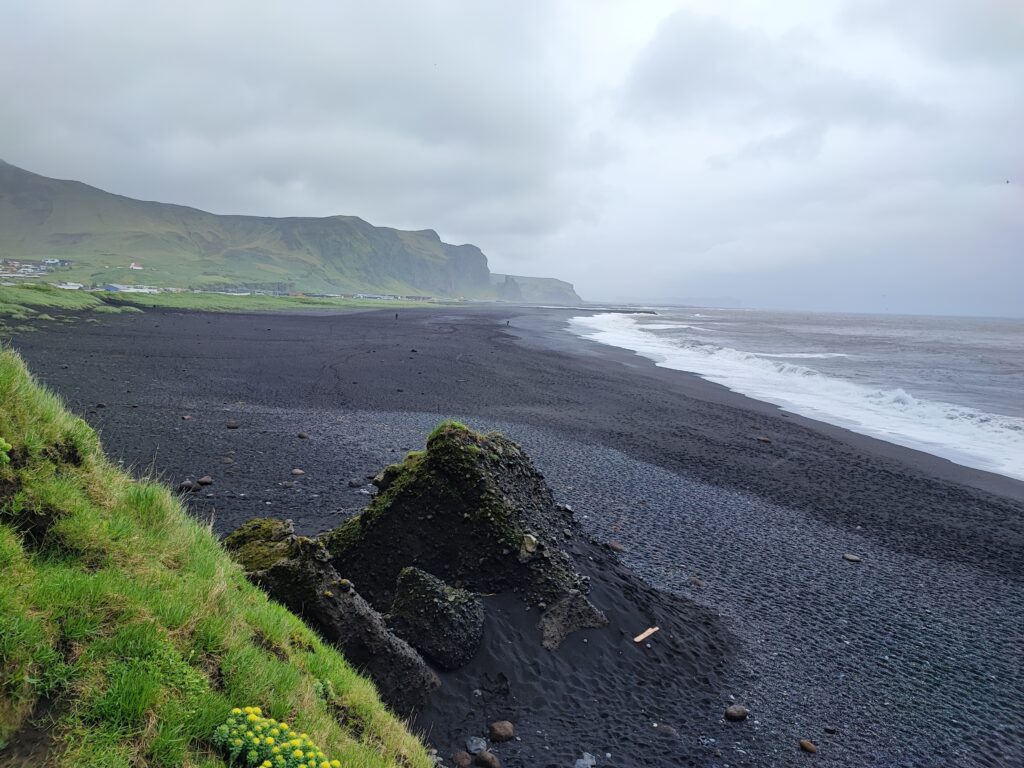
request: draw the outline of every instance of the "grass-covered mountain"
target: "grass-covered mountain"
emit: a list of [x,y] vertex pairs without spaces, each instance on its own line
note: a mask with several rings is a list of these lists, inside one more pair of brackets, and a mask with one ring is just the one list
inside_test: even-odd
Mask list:
[[[141,201],[108,193],[78,182],[49,179],[0,161],[0,259],[67,259],[74,263],[58,277],[88,284],[131,283],[187,288],[242,288],[334,293],[392,293],[488,299],[504,298],[492,281],[485,256],[476,246],[444,244],[434,230],[408,231],[377,227],[353,216],[279,218],[214,214],[178,205]],[[580,302],[570,283],[533,277],[522,283],[513,301]],[[132,261],[142,266],[142,270],[131,270]]]

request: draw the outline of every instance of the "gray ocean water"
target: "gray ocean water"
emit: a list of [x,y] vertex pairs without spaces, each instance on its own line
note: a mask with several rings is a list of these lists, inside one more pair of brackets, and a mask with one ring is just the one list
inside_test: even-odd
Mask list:
[[572,319],[570,329],[581,336],[638,352],[665,367],[692,372],[741,393],[803,415],[943,457],[961,464],[1024,480],[1024,319],[943,317],[777,312],[751,310],[661,307],[652,314],[603,314]]

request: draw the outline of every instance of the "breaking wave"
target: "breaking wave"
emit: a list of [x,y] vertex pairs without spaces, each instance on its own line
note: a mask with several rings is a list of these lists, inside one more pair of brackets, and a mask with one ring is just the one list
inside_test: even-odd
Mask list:
[[651,333],[631,316],[623,314],[604,314],[570,319],[570,330],[582,337],[637,352],[663,367],[691,372],[747,396],[781,406],[783,409],[914,449],[921,450],[969,466],[1024,480],[1024,419],[915,396],[901,388],[871,387],[819,372],[813,368],[786,359],[808,359],[846,356],[839,353],[753,353],[696,340],[673,338]]

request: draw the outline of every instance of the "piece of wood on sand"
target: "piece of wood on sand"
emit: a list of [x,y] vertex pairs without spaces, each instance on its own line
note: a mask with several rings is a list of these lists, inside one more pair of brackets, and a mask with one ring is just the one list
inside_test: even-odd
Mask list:
[[635,637],[634,638],[634,643],[641,643],[655,633],[659,631],[659,627],[655,626],[647,629]]

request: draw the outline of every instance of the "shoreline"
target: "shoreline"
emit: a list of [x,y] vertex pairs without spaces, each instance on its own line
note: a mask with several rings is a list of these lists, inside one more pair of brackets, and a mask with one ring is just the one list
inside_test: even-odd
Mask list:
[[[461,417],[476,429],[499,429],[521,443],[592,538],[623,543],[622,561],[649,583],[712,611],[742,642],[717,694],[687,716],[655,711],[637,721],[640,690],[552,689],[522,714],[524,742],[506,766],[543,764],[545,745],[568,757],[601,744],[579,743],[574,731],[580,695],[600,697],[619,728],[607,740],[646,746],[641,754],[615,753],[608,765],[675,765],[691,757],[699,765],[774,766],[798,759],[797,738],[814,738],[823,763],[998,765],[992,759],[1024,757],[1024,682],[1013,666],[1014,644],[1024,632],[1023,506],[1016,495],[991,493],[974,469],[966,485],[941,474],[946,461],[897,446],[889,457],[868,438],[807,420],[628,352],[562,333],[557,319],[572,313],[494,307],[350,314],[332,317],[150,313],[28,334],[16,343],[34,372],[99,429],[109,455],[141,469],[152,466],[171,483],[210,473],[214,485],[187,498],[193,513],[223,534],[251,516],[291,517],[303,533],[330,529],[369,501],[364,477],[418,447],[439,416]],[[720,720],[732,697],[752,709],[751,723],[738,726]],[[636,731],[667,723],[677,736]],[[856,566],[841,559],[847,551],[863,557]],[[307,472],[297,483],[288,476],[292,466]],[[452,729],[438,748],[450,751]],[[576,647],[579,662],[586,664],[585,646]]]
[[[685,396],[788,419],[851,447],[893,460],[941,480],[966,485],[1015,500],[1024,501],[1024,481],[1003,474],[961,464],[921,449],[906,446],[788,410],[779,405],[752,397],[705,378],[697,372],[664,367],[639,352],[586,338],[566,329],[546,332],[527,323],[524,328],[537,335],[536,340],[522,339],[525,344],[542,344],[547,348],[565,353],[603,356],[611,363],[644,370],[653,375],[663,372],[667,374],[666,381],[677,376],[687,379]],[[565,321],[571,316],[590,315],[609,311],[587,309],[581,312],[567,311]],[[581,347],[591,346],[584,354]]]

